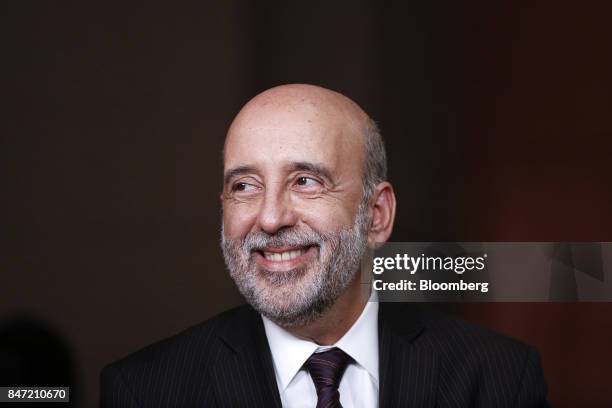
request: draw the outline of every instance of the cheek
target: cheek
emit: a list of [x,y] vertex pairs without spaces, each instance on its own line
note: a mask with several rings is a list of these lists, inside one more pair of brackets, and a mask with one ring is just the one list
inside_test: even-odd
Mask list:
[[310,205],[302,207],[301,212],[303,221],[314,229],[321,232],[335,232],[339,230],[352,227],[354,219],[354,214],[352,214],[345,208],[341,206],[325,205],[318,205],[314,203],[310,203]]
[[223,217],[223,224],[226,237],[234,239],[240,239],[245,237],[250,230],[251,230],[256,219],[256,212],[251,209],[244,207],[232,205],[229,205],[224,208]]

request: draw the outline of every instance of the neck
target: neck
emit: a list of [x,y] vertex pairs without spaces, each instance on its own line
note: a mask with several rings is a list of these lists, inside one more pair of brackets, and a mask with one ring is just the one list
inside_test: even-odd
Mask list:
[[368,300],[368,296],[364,296],[364,288],[360,282],[359,275],[356,278],[346,289],[332,306],[320,318],[313,322],[302,326],[284,328],[289,332],[298,337],[310,340],[320,345],[331,345],[335,343],[346,334],[360,316]]

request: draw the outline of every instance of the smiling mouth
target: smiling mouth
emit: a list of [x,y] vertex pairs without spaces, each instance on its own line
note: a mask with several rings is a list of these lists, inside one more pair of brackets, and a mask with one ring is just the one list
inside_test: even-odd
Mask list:
[[263,254],[266,260],[273,261],[288,261],[297,258],[305,253],[307,249],[296,249],[298,250],[293,250],[281,252],[274,252],[262,251]]
[[290,270],[312,260],[316,257],[316,245],[309,245],[311,246],[295,247],[273,248],[270,247],[261,249],[254,251],[255,259],[260,265],[269,270],[278,272]]

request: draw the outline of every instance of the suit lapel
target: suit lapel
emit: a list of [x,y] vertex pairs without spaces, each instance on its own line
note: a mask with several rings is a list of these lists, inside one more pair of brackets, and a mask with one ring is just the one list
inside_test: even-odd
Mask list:
[[411,304],[401,304],[381,303],[379,310],[380,387],[379,396],[379,404],[381,408],[396,407],[433,407],[436,401],[435,397],[437,389],[437,359],[432,350],[417,341],[424,328],[418,317],[417,305]]
[[276,407],[281,408],[281,403],[275,376],[271,354],[261,319],[258,313],[249,307],[245,307],[243,311],[220,329],[220,340],[227,346],[218,358],[213,369],[213,381],[219,407],[251,406],[256,407]]

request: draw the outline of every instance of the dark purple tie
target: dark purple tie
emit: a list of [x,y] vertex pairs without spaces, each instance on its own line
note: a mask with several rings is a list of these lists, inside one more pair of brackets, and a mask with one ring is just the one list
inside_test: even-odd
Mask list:
[[309,371],[315,385],[318,399],[316,408],[342,408],[339,398],[340,396],[338,389],[342,376],[348,364],[354,361],[350,356],[337,347],[324,352],[312,354],[303,366]]

